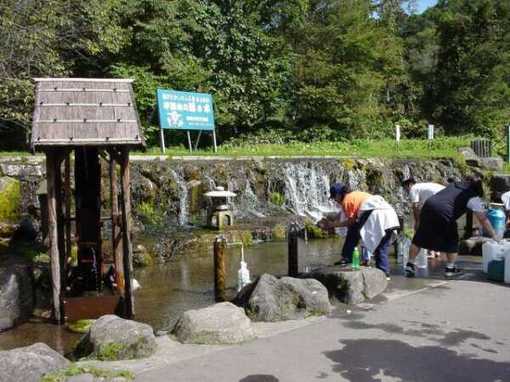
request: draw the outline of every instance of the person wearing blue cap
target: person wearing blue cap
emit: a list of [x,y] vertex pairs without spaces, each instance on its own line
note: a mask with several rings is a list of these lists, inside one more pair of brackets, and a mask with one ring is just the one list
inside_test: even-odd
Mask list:
[[399,226],[398,216],[392,206],[384,200],[382,196],[369,194],[364,192],[356,191],[352,191],[346,186],[340,183],[335,183],[331,188],[330,192],[331,198],[341,205],[347,218],[344,222],[337,219],[326,219],[318,223],[325,228],[348,226],[348,231],[342,252],[342,260],[334,264],[343,265],[352,262],[352,254],[357,244],[361,239],[364,247],[374,254],[376,267],[384,272],[389,280],[390,267],[388,257],[389,250],[395,231]]

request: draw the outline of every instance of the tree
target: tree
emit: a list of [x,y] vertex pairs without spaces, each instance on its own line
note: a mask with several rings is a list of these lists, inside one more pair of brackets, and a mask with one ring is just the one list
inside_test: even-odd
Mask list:
[[432,117],[451,134],[459,134],[467,131],[495,137],[510,117],[510,5],[509,1],[485,0],[442,0],[438,5],[440,11],[437,21],[439,52],[437,64],[430,93],[432,108]]

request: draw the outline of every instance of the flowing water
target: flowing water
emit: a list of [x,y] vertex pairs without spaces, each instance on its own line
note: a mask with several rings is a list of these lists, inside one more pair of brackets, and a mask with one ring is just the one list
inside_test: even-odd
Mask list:
[[330,183],[328,175],[319,167],[310,167],[299,164],[287,165],[284,170],[285,176],[285,193],[286,207],[292,212],[297,215],[311,217],[314,221],[318,221],[325,213],[338,212],[338,207],[329,200],[329,195]]
[[[136,320],[148,323],[156,330],[170,329],[181,313],[189,309],[200,308],[214,303],[213,255],[212,250],[207,253],[188,253],[173,262],[136,270],[135,277],[143,287],[135,293]],[[80,337],[64,328],[49,324],[33,321],[21,325],[12,330],[0,334],[0,350],[29,345],[35,342],[44,342],[58,351],[64,353],[69,352]],[[283,275],[287,273],[287,242],[271,242],[256,245],[245,249],[245,260],[253,278],[264,273]],[[301,269],[322,264],[330,264],[339,259],[342,242],[339,238],[298,243]],[[227,274],[226,284],[232,295],[235,291],[240,260],[240,247],[228,247],[226,261]]]
[[170,171],[180,191],[179,206],[178,222],[180,226],[185,226],[188,222],[188,193],[187,184],[183,177],[179,174],[173,170]]

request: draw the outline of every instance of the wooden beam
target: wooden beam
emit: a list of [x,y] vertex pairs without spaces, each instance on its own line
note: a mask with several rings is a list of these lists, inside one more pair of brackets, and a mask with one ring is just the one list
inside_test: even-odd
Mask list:
[[[72,199],[71,180],[71,152],[67,151],[65,155],[64,164],[64,190],[65,212],[65,237],[66,241],[65,245],[66,249],[66,255],[68,258],[71,254],[72,248],[72,227],[71,222],[72,212],[71,210],[72,206],[71,197]],[[67,257],[66,259],[66,270],[67,268]]]
[[125,295],[126,309],[125,313],[128,318],[132,318],[135,312],[134,305],[134,297],[132,291],[132,248],[130,235],[131,231],[130,220],[131,207],[130,192],[130,180],[129,157],[129,152],[127,148],[123,148],[121,152],[121,160],[120,164],[121,168],[121,190],[122,200],[121,204],[122,226],[123,255],[123,259],[125,282]]
[[63,311],[61,291],[61,279],[60,260],[58,242],[56,196],[56,175],[55,173],[57,160],[55,152],[49,151],[46,154],[47,179],[48,223],[49,252],[51,265],[51,278],[53,301],[53,317],[57,323],[62,324],[63,322]]
[[111,211],[112,231],[112,253],[113,255],[116,273],[116,279],[117,287],[121,295],[124,296],[125,287],[125,283],[123,259],[123,247],[120,245],[122,240],[121,229],[121,222],[119,218],[119,203],[118,182],[116,168],[116,161],[112,150],[110,150],[109,168],[110,184]]

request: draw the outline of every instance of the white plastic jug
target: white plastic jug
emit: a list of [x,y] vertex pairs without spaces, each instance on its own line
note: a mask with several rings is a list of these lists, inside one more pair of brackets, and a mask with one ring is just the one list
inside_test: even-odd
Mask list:
[[[491,261],[496,260],[500,260],[506,257],[510,257],[510,243],[506,241],[503,241],[499,243],[493,240],[489,240],[482,245],[482,269],[484,273],[488,273],[488,265]],[[508,256],[505,255],[508,254]]]
[[407,263],[408,259],[409,250],[411,245],[411,240],[402,235],[398,237],[397,242],[397,263],[400,264],[405,267]]
[[428,266],[428,260],[426,251],[423,249],[421,249],[418,254],[416,258],[415,264],[417,268],[424,269],[426,269]]
[[240,268],[238,271],[238,277],[237,290],[238,292],[245,286],[251,282],[250,277],[250,272],[247,266],[247,264],[244,260],[244,249],[242,245],[241,247],[241,255]]

